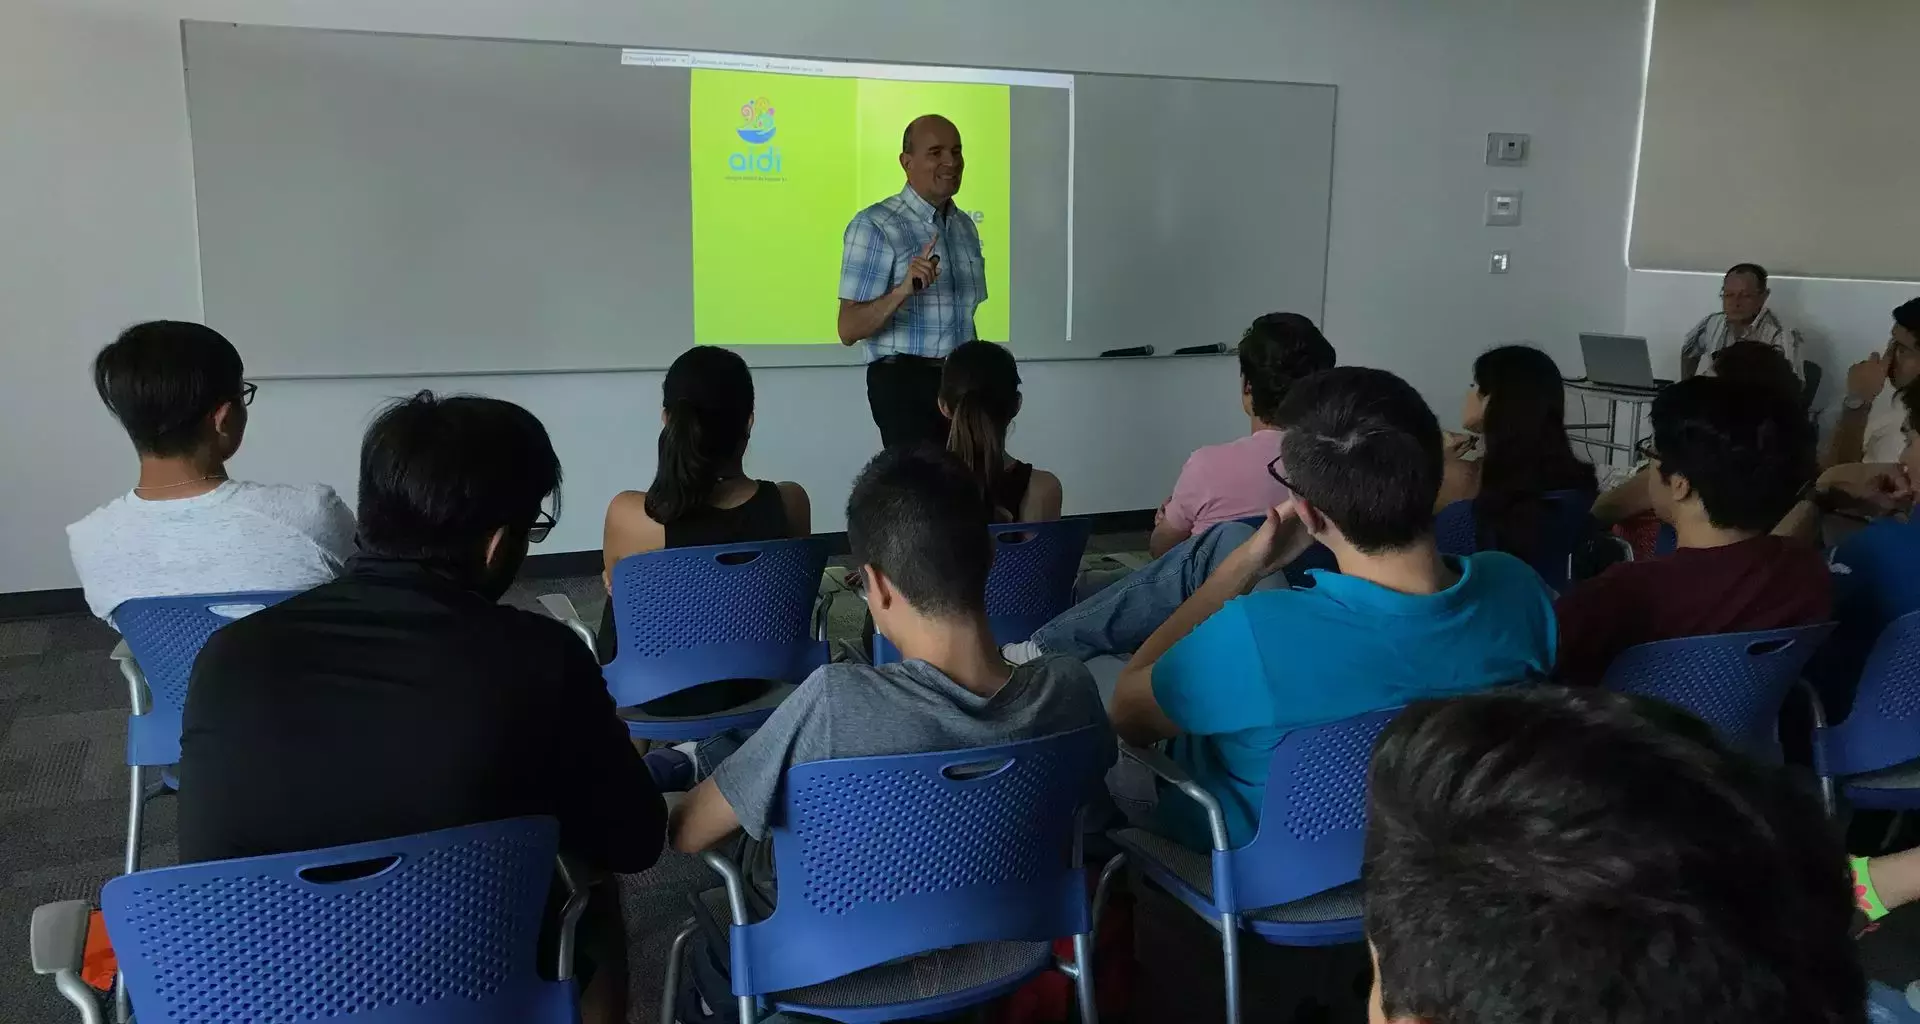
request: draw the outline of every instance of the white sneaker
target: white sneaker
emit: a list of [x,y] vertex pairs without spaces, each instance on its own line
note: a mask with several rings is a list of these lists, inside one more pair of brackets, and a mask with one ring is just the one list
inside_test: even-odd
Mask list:
[[1031,640],[1003,644],[1001,650],[1002,658],[1015,667],[1043,658],[1046,654]]

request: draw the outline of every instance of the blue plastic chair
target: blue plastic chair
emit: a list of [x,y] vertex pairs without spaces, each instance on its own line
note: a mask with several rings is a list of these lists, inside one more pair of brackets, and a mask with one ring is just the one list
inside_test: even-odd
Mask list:
[[245,592],[224,594],[130,599],[112,609],[113,623],[123,636],[123,648],[113,653],[129,686],[130,712],[127,737],[127,759],[130,775],[125,871],[137,871],[145,801],[171,788],[171,779],[149,783],[148,769],[169,767],[179,761],[182,720],[192,668],[203,646],[216,630],[247,614],[295,596],[293,592]]
[[1860,808],[1894,810],[1920,809],[1920,610],[1897,618],[1882,630],[1864,664],[1851,711],[1845,720],[1830,727],[1817,719],[1814,749],[1816,768],[1823,781],[1823,791],[1832,812],[1834,780],[1840,780],[1849,803]]
[[1663,556],[1672,554],[1677,548],[1677,532],[1671,524],[1662,522],[1657,529],[1652,553],[1656,556]]
[[102,890],[102,908],[141,1023],[350,1019],[364,1024],[517,1023],[564,1024],[578,1020],[571,970],[573,930],[586,899],[576,887],[562,920],[559,981],[544,981],[535,970],[538,941],[556,864],[558,825],[552,818],[519,818],[325,850],[199,863],[114,877]]
[[1128,828],[1110,834],[1122,851],[1105,866],[1099,884],[1095,906],[1102,906],[1113,877],[1129,862],[1221,932],[1228,1023],[1239,1022],[1239,939],[1242,928],[1275,945],[1320,946],[1362,941],[1360,878],[1366,817],[1366,777],[1376,739],[1400,709],[1394,708],[1287,733],[1273,752],[1259,825],[1253,838],[1240,848],[1229,848],[1225,820],[1217,800],[1162,753],[1123,747],[1123,756],[1142,762],[1172,788],[1162,790],[1161,800],[1186,798],[1197,801],[1206,812],[1214,836],[1210,856],[1144,829]]
[[[1543,525],[1536,556],[1530,563],[1555,592],[1566,590],[1571,581],[1571,559],[1583,541],[1594,532],[1591,512],[1594,496],[1583,491],[1563,490],[1543,494],[1549,514]],[[1436,544],[1442,554],[1464,557],[1481,551],[1480,533],[1472,499],[1454,502],[1441,509],[1435,519]]]
[[[996,524],[990,528],[995,552],[986,585],[986,609],[994,640],[1000,644],[1028,640],[1033,633],[1073,604],[1074,588],[1092,526],[1090,519],[1072,519],[1041,523]],[[884,664],[900,661],[898,649],[877,633],[873,642],[873,664]]]
[[[756,922],[749,911],[748,885],[735,865],[714,852],[704,857],[726,884],[700,896],[701,911],[729,936],[731,982],[742,1024],[751,1024],[764,1007],[851,1023],[915,1019],[957,1011],[1004,995],[1055,964],[1053,940],[1072,937],[1075,961],[1059,968],[1076,980],[1082,1022],[1098,1024],[1092,986],[1091,923],[1086,874],[1081,865],[1081,811],[1101,790],[1111,740],[1100,726],[988,748],[810,762],[788,768],[771,843],[779,890],[771,913]],[[672,999],[686,942],[702,927],[697,920],[675,937],[664,989]],[[662,1022],[674,1019],[670,1001],[662,1006]]]
[[[614,565],[610,597],[618,638],[617,655],[603,670],[611,694],[633,736],[654,739],[701,739],[725,731],[759,726],[796,685],[829,660],[830,648],[815,621],[815,607],[829,550],[824,539],[799,539],[670,549],[629,556]],[[683,717],[649,715],[635,706],[703,684],[732,679],[768,680],[779,684],[758,700],[711,715]]]
[[1678,707],[1704,720],[1724,739],[1753,756],[1776,764],[1783,759],[1778,737],[1778,721],[1784,699],[1797,683],[1802,669],[1836,624],[1830,623],[1753,632],[1688,637],[1637,645],[1616,656],[1602,679],[1605,686],[1616,691],[1652,697]]

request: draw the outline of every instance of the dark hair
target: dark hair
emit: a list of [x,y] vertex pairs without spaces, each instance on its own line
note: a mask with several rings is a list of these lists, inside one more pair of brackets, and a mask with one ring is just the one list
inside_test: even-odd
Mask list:
[[1813,428],[1796,403],[1770,392],[1751,389],[1716,377],[1697,377],[1666,387],[1652,403],[1650,415],[1662,479],[1677,473],[1685,476],[1700,499],[1713,526],[1725,529],[1768,530],[1791,509],[1799,493],[1817,471],[1816,440]]
[[1759,341],[1738,341],[1718,351],[1712,357],[1713,375],[1742,387],[1767,393],[1794,405],[1805,407],[1805,388],[1787,357],[1777,348]]
[[1485,1024],[1601,1019],[1626,1024],[1739,1021],[1745,1024],[1834,1024],[1863,1021],[1867,987],[1848,935],[1852,913],[1843,847],[1816,805],[1777,769],[1729,752],[1702,724],[1665,705],[1601,690],[1527,686],[1411,705],[1388,726],[1372,757],[1363,888],[1367,933],[1377,952],[1381,999],[1387,1016]]
[[1383,370],[1340,366],[1306,378],[1291,387],[1276,413],[1282,434],[1281,452],[1286,474],[1305,500],[1325,514],[1357,549],[1370,552],[1407,547],[1433,531],[1433,507],[1440,488],[1443,458],[1439,424],[1419,393],[1401,379]]
[[1745,262],[1732,266],[1724,276],[1729,277],[1739,274],[1743,274],[1751,276],[1755,279],[1760,290],[1765,291],[1769,285],[1769,275],[1767,270],[1762,266],[1755,263]]
[[644,507],[648,516],[664,526],[709,503],[721,472],[741,456],[747,444],[756,399],[751,374],[741,357],[728,349],[698,345],[678,356],[668,369],[662,386],[665,420],[658,439],[657,473],[646,493]]
[[984,494],[955,457],[928,443],[887,449],[869,461],[856,480],[847,507],[848,540],[854,564],[875,566],[887,576],[916,610],[929,616],[953,616],[984,609],[986,580],[991,560],[990,517]]
[[1598,491],[1594,467],[1574,455],[1565,427],[1565,395],[1562,377],[1554,360],[1542,350],[1523,345],[1506,345],[1483,352],[1473,364],[1474,384],[1485,400],[1479,491],[1474,500],[1474,516],[1483,547],[1505,551],[1529,561],[1535,556],[1549,512],[1543,495],[1558,491],[1579,491],[1590,497]]
[[[1006,473],[1006,435],[1021,403],[1020,378],[1014,357],[1004,346],[976,339],[958,346],[945,360],[939,394],[950,421],[947,446],[986,495],[995,494],[997,481]],[[1017,514],[1018,509],[1007,509],[1006,514]]]
[[1249,391],[1253,416],[1270,426],[1287,391],[1297,380],[1334,367],[1336,360],[1334,349],[1310,319],[1298,313],[1274,312],[1255,319],[1242,335],[1237,351],[1241,378]]
[[358,506],[360,547],[378,556],[423,560],[469,571],[480,564],[488,537],[501,526],[524,535],[550,494],[557,501],[562,469],[544,427],[529,411],[511,402],[473,395],[437,396],[426,390],[387,406],[368,428],[361,449]]
[[1894,322],[1914,334],[1920,335],[1920,298],[1916,298],[1896,307],[1891,314]]
[[129,327],[97,354],[93,364],[94,383],[101,400],[126,430],[138,453],[162,457],[189,454],[201,448],[210,438],[209,418],[224,404],[241,400],[243,368],[239,354],[225,337],[205,325],[178,321],[150,321]]

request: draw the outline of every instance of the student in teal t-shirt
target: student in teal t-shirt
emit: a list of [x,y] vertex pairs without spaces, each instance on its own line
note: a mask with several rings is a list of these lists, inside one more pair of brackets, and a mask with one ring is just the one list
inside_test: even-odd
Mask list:
[[[1412,386],[1383,370],[1337,367],[1296,384],[1279,410],[1286,487],[1293,495],[1146,641],[1120,676],[1110,710],[1116,732],[1137,745],[1169,740],[1169,755],[1223,805],[1232,846],[1247,843],[1257,831],[1271,753],[1288,731],[1421,700],[1545,676],[1554,663],[1556,634],[1551,591],[1530,567],[1510,555],[1493,551],[1463,558],[1439,555],[1435,544],[1432,513],[1442,474],[1442,433],[1432,412]],[[1254,584],[1316,540],[1335,553],[1339,573],[1311,572],[1311,588],[1249,592]],[[1157,802],[1158,825],[1168,834],[1197,849],[1210,848],[1204,814],[1193,801],[1171,793]]]

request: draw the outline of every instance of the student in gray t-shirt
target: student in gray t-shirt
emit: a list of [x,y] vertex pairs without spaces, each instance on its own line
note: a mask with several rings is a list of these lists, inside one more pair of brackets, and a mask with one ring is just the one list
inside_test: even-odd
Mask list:
[[[1107,731],[1108,720],[1091,677],[1079,660],[1049,657],[1014,668],[1003,661],[985,618],[985,581],[992,553],[987,504],[979,486],[949,454],[930,447],[888,450],[870,462],[856,483],[847,510],[849,540],[876,628],[902,652],[904,662],[880,667],[846,664],[827,665],[810,676],[737,751],[725,760],[673,811],[669,839],[683,853],[710,849],[741,829],[762,840],[780,813],[782,779],[791,765],[826,759],[962,749],[1019,741],[1095,726]],[[1116,752],[1109,733],[1099,768],[1110,766]]]

